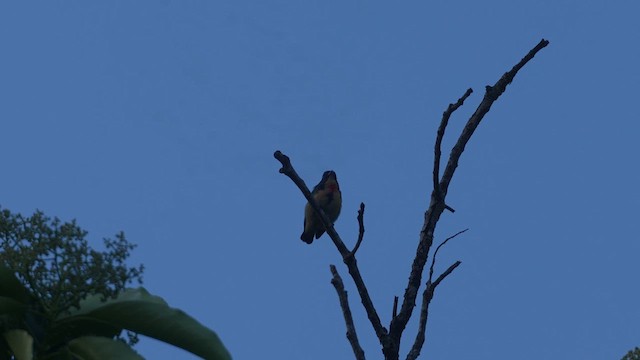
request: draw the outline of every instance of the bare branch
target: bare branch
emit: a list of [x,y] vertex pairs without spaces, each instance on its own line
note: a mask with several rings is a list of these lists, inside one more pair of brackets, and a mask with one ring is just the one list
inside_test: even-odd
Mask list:
[[[438,199],[443,198],[440,190],[440,176],[439,172],[441,157],[441,145],[447,125],[448,125],[449,119],[453,112],[463,105],[464,101],[472,94],[473,91],[470,87],[458,100],[455,104],[449,104],[448,108],[444,111],[437,133],[434,149],[433,179],[433,183],[435,194]],[[453,213],[456,211],[445,203],[445,209]]]
[[278,150],[274,153],[274,157],[281,162],[282,167],[279,171],[290,178],[295,183],[305,196],[305,197],[319,216],[325,228],[327,233],[342,256],[343,262],[347,265],[349,272],[353,279],[368,317],[381,344],[383,349],[389,349],[389,339],[387,329],[383,327],[380,319],[374,306],[358,267],[356,259],[347,248],[334,228],[332,223],[325,214],[311,195],[303,180],[300,178],[291,164],[289,157]]
[[439,126],[437,132],[434,148],[433,180],[433,185],[437,195],[440,195],[440,191],[439,187],[440,181],[440,176],[439,172],[441,157],[441,145],[449,119],[453,112],[463,105],[464,101],[472,94],[473,91],[470,87],[456,103],[449,104],[448,108],[444,112]]
[[394,299],[392,313],[392,318],[396,316],[397,316],[397,312],[398,300],[399,300],[398,296],[394,296]]
[[365,204],[361,202],[357,218],[359,226],[359,234],[358,239],[354,248],[351,252],[351,255],[354,257],[362,242],[365,230],[364,226],[363,217],[365,208]]
[[413,345],[407,356],[406,360],[415,360],[419,356],[425,340],[426,330],[426,324],[428,319],[428,315],[430,303],[433,298],[436,287],[462,263],[457,261],[437,278],[435,282],[431,283],[431,278],[427,283],[423,295],[422,304],[420,314],[419,328]]
[[441,244],[437,246],[432,257],[432,263],[430,267],[428,281],[431,282],[435,263],[438,251],[444,245],[450,240],[465,232],[469,230],[468,228],[463,230],[445,239]]
[[[511,83],[517,72],[541,50],[550,43],[543,38],[522,60],[500,78],[493,87],[487,85],[485,96],[474,113],[469,119],[455,145],[451,151],[448,162],[438,186],[434,185],[429,206],[424,216],[425,220],[420,235],[420,239],[412,266],[407,286],[405,290],[403,303],[397,316],[392,319],[389,331],[392,344],[399,348],[401,336],[411,316],[416,303],[415,302],[421,282],[423,270],[433,241],[433,237],[437,223],[445,208],[445,198],[453,175],[466,145],[484,116],[490,109],[493,104],[505,90],[507,85]],[[435,178],[439,172],[434,171]]]
[[[542,49],[548,45],[549,41],[543,39],[534,48],[509,71],[502,76],[493,86],[486,86],[484,97],[473,114],[468,120],[450,153],[444,172],[440,177],[441,146],[445,131],[452,113],[464,103],[471,93],[470,89],[454,104],[450,104],[444,113],[437,134],[434,152],[433,187],[429,205],[424,215],[424,222],[420,235],[420,239],[412,265],[408,282],[399,312],[397,310],[397,296],[394,302],[393,316],[389,331],[383,327],[358,268],[355,254],[361,244],[364,232],[363,217],[364,203],[358,217],[360,228],[359,238],[352,252],[348,250],[326,215],[318,205],[305,184],[292,167],[289,158],[277,150],[274,155],[282,164],[280,172],[288,176],[298,186],[313,209],[319,216],[329,236],[340,253],[353,279],[368,317],[382,346],[382,350],[386,360],[395,360],[399,359],[400,340],[414,309],[425,266],[433,243],[435,228],[444,210],[456,211],[445,203],[446,195],[461,156],[473,133],[493,104],[504,92],[519,70],[527,63]],[[434,281],[431,283],[436,255],[440,247],[461,232],[447,239],[436,248],[430,270],[429,276],[423,296],[418,334],[407,359],[416,359],[424,343],[429,304],[438,285],[460,265],[460,260],[454,263]],[[359,356],[355,348],[354,353]]]
[[486,86],[484,98],[468,121],[452,150],[446,167],[440,182],[440,191],[446,196],[450,182],[458,165],[458,162],[466,145],[483,118],[490,109],[494,102],[503,94],[507,87],[513,80],[518,71],[537,54],[536,53],[548,45],[549,41],[542,39],[536,46],[509,71],[504,74],[493,86]]
[[352,347],[356,360],[365,360],[364,352],[359,343],[351,312],[348,301],[348,295],[341,277],[338,273],[335,265],[330,265],[330,270],[333,276],[331,282],[335,289],[338,295],[340,304],[344,317],[347,330],[346,336]]
[[438,252],[448,241],[469,230],[469,228],[462,230],[447,238],[438,245],[432,256],[432,263],[430,267],[428,280],[423,295],[418,332],[412,348],[407,356],[407,360],[415,360],[419,355],[425,340],[426,325],[428,318],[429,305],[434,295],[435,289],[443,279],[451,273],[456,267],[460,265],[460,261],[458,261],[452,265],[432,283],[432,278],[435,264]]
[[436,287],[450,274],[461,264],[461,261],[457,261],[453,264],[438,277],[432,284],[432,288],[434,291]]

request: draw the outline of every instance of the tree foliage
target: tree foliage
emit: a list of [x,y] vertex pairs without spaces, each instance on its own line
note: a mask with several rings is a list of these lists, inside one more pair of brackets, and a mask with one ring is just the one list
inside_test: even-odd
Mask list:
[[148,293],[144,288],[126,288],[132,283],[142,283],[143,266],[128,267],[126,261],[135,246],[127,241],[122,232],[116,235],[115,240],[104,239],[104,251],[93,250],[86,240],[87,233],[73,221],[63,223],[57,218],[51,219],[38,210],[29,218],[0,209],[0,340],[0,360],[63,359],[101,360],[106,359],[143,359],[131,347],[137,339],[132,334],[127,345],[119,336],[124,331],[142,334],[179,347],[207,359],[231,359],[230,355],[215,333],[179,309],[172,308],[161,298]]
[[640,348],[636,347],[634,349],[629,351],[622,359],[623,360],[640,360]]
[[[77,225],[75,220],[63,222],[56,217],[51,218],[38,210],[31,216],[26,217],[6,209],[0,209],[0,263],[13,270],[21,281],[38,300],[41,314],[45,321],[50,322],[73,307],[77,307],[80,301],[90,295],[100,295],[105,299],[114,297],[128,285],[142,283],[143,265],[128,268],[126,261],[135,245],[127,241],[123,232],[116,233],[115,240],[108,238],[103,239],[105,251],[97,251],[90,246],[86,238],[88,233]],[[135,333],[127,332],[128,343],[133,346],[138,340]]]
[[40,301],[48,318],[53,319],[72,307],[76,307],[85,296],[98,294],[110,299],[133,283],[142,284],[143,265],[128,267],[125,263],[135,245],[128,242],[123,232],[116,233],[115,240],[104,238],[105,251],[97,251],[90,247],[86,238],[87,232],[79,227],[74,220],[62,223],[58,218],[51,219],[39,211],[28,217],[13,213],[3,208],[0,212],[0,261],[7,267],[14,270],[21,281]]

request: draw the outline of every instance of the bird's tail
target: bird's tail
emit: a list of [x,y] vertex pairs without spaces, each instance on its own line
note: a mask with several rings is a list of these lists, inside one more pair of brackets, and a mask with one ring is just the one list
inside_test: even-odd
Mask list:
[[308,244],[311,244],[313,241],[314,237],[314,233],[312,232],[303,232],[300,237],[300,239],[304,242]]

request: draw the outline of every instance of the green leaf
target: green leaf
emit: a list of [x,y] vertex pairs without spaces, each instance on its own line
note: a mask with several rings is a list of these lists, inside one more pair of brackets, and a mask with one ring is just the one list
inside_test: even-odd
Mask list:
[[9,330],[2,334],[11,349],[16,360],[33,360],[33,339],[25,330],[17,329]]
[[213,360],[230,360],[231,356],[215,333],[179,309],[171,308],[162,298],[150,294],[143,288],[124,290],[117,298],[101,302],[95,297],[90,297],[80,303],[80,308],[67,315],[60,318],[56,326],[63,326],[67,328],[73,328],[76,322],[86,322],[90,320],[98,324],[107,324],[115,328],[127,329],[179,347],[203,358]]
[[69,352],[76,358],[82,360],[144,360],[144,358],[137,353],[129,346],[121,341],[115,340],[108,338],[96,336],[84,336],[75,339],[69,342],[68,347]]

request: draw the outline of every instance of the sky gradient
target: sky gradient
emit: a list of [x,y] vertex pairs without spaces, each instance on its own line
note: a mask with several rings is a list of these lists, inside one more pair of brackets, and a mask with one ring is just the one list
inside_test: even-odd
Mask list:
[[[544,37],[552,42],[519,73],[488,114],[467,147],[449,191],[448,202],[457,213],[445,213],[436,231],[436,242],[466,227],[469,231],[440,250],[437,272],[459,259],[463,263],[439,288],[432,303],[423,359],[617,359],[640,342],[638,207],[640,202],[638,90],[640,86],[640,1],[454,1],[382,2],[211,1],[13,2],[0,4],[0,109],[3,170],[0,206],[27,215],[38,209],[64,220],[77,219],[96,247],[122,229],[137,246],[130,263],[146,265],[144,286],[216,331],[236,359],[353,359],[328,266],[336,264],[346,283],[360,339],[368,359],[382,359],[380,348],[339,254],[326,236],[309,246],[299,241],[305,199],[290,180],[277,172],[280,164],[271,156],[276,149],[286,153],[309,187],[318,183],[324,170],[336,170],[345,203],[335,227],[349,246],[357,237],[356,213],[360,202],[366,202],[365,240],[357,255],[360,269],[384,324],[388,326],[394,296],[403,294],[428,201],[435,134],[442,112],[471,86],[475,92],[453,117],[442,147],[445,156],[488,85],[494,83]],[[195,359],[191,354],[145,338],[136,349],[148,359]],[[403,337],[403,356],[414,339],[417,322],[415,315]]]

